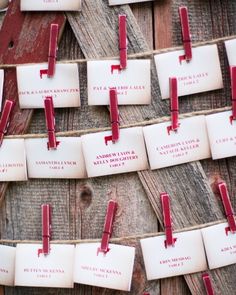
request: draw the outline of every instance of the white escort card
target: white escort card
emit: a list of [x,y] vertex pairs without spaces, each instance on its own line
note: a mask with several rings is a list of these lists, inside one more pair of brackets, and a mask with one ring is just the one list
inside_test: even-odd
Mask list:
[[52,78],[47,78],[47,70],[48,64],[41,64],[29,65],[17,66],[17,77],[18,91],[20,107],[24,109],[31,108],[44,108],[44,99],[48,96],[53,96],[54,108],[73,107],[79,107],[80,105],[79,73],[77,64],[62,64],[56,63],[55,74]]
[[140,240],[141,244],[144,260],[147,278],[149,280],[159,279],[164,278],[187,274],[203,271],[207,269],[207,265],[202,237],[200,230],[196,230],[192,231],[185,232],[179,233],[175,233],[174,236],[177,240],[174,245],[166,248],[164,243],[166,238],[164,235],[162,236],[144,239]]
[[181,96],[213,90],[223,88],[223,82],[217,45],[208,45],[194,48],[193,47],[192,52],[193,56],[191,62],[182,61],[180,64],[179,58],[182,54],[183,56],[185,51],[181,50],[155,55],[155,60],[157,71],[160,87],[162,99],[166,99],[170,97],[169,88],[169,77],[176,77],[178,84],[178,95]]
[[180,126],[177,132],[170,131],[168,134],[167,128],[172,123],[168,122],[148,126],[143,128],[147,149],[151,169],[157,169],[203,159],[211,157],[205,119],[205,116],[197,116],[180,120]]
[[81,0],[34,0],[36,1],[28,0],[21,0],[21,11],[80,11],[81,9]]
[[14,286],[15,268],[15,256],[16,248],[14,247],[12,247],[0,245],[0,285],[9,286]]
[[57,140],[59,143],[56,150],[48,150],[47,146],[48,138],[30,139],[25,139],[26,154],[27,160],[28,174],[29,178],[62,178],[77,179],[86,177],[86,171],[84,159],[82,149],[82,145],[81,138],[77,137],[58,137]]
[[218,159],[229,157],[236,156],[236,121],[233,120],[231,125],[230,121],[230,117],[232,114],[231,110],[228,112],[223,112],[206,116],[206,120],[211,150],[213,160]]
[[87,63],[88,85],[88,105],[109,105],[110,101],[109,98],[109,88],[117,88],[118,104],[123,105],[135,105],[150,104],[151,100],[151,83],[150,60],[129,60],[127,63],[127,69],[123,70],[120,70],[120,62],[113,60],[108,60],[104,61],[90,61]]
[[2,109],[2,103],[3,91],[4,77],[4,70],[0,70],[0,113]]
[[75,262],[74,275],[74,281],[77,283],[113,289],[125,291],[130,291],[134,262],[135,252],[135,248],[131,247],[123,246],[112,244],[109,245],[109,252],[105,254],[101,253],[98,253],[99,243],[93,243],[89,244],[80,244],[76,246]]
[[27,175],[26,160],[24,140],[22,139],[4,139],[1,147],[0,148],[0,181],[23,181],[27,180]]
[[39,244],[18,244],[16,248],[15,280],[15,285],[18,286],[44,287],[65,288],[73,288],[73,278],[74,256],[74,249],[75,249],[73,245],[50,245],[50,254],[46,256],[42,254],[38,255],[38,250],[43,246]]
[[230,67],[231,66],[236,66],[236,58],[235,54],[236,46],[236,39],[231,40],[225,41],[225,45],[228,59]]
[[207,257],[209,266],[210,269],[214,269],[236,263],[236,234],[233,234],[229,231],[227,235],[225,230],[228,226],[227,222],[212,226],[202,229],[202,233],[206,252]]
[[145,146],[142,128],[138,127],[134,128],[122,129],[120,131],[120,138],[118,142],[114,143],[110,142],[106,145],[105,141],[105,137],[111,135],[111,131],[85,135],[81,137],[82,141],[83,152],[85,160],[88,177],[95,177],[99,176],[130,172],[148,169],[148,163]]
[[154,1],[152,0],[109,0],[109,5],[120,5],[124,4],[137,3],[143,2]]

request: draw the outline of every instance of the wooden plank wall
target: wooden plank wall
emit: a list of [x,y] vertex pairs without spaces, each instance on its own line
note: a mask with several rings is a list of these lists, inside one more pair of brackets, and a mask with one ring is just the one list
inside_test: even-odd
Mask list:
[[[113,237],[155,232],[158,228],[158,218],[161,222],[159,191],[167,190],[173,198],[172,202],[174,222],[176,228],[203,223],[222,218],[222,207],[212,192],[210,185],[219,175],[229,183],[231,198],[236,193],[235,157],[227,160],[215,161],[208,160],[197,163],[188,164],[152,172],[151,171],[90,179],[85,181],[63,180],[31,180],[27,183],[11,184],[0,212],[0,232],[2,238],[15,239],[40,239],[41,230],[40,217],[40,206],[42,202],[49,202],[54,205],[53,224],[53,239],[100,238],[104,220],[107,201],[113,196],[119,203],[119,209],[115,223]],[[179,5],[185,5],[189,7],[193,41],[201,41],[236,33],[236,25],[234,21],[236,5],[233,1],[163,0],[113,8],[108,8],[107,0],[84,0],[82,13],[67,14],[69,20],[60,44],[59,59],[84,57],[95,58],[117,54],[117,16],[119,12],[124,12],[128,15],[129,23],[128,27],[130,52],[138,52],[153,48],[157,49],[181,44],[181,34],[177,10]],[[191,294],[204,294],[203,286],[199,274],[195,275],[157,281],[147,282],[146,279],[139,241],[131,240],[124,244],[137,246],[136,261],[131,294],[141,294],[145,291],[152,295]],[[56,120],[58,131],[82,129],[90,127],[109,126],[109,115],[106,107],[87,107],[87,99],[86,64],[80,66],[80,76],[82,105],[81,109],[56,110]],[[214,108],[230,104],[229,78],[227,70],[227,63],[223,46],[219,45],[225,84],[224,90],[181,98],[181,112]],[[160,102],[160,94],[154,68],[153,73],[153,104],[147,107],[121,107],[122,123],[154,118],[168,113],[168,101]],[[123,292],[77,285],[74,290],[41,289],[31,288],[5,288],[5,294],[112,294],[119,295]],[[234,294],[236,285],[234,277],[235,265],[211,272],[218,294]],[[45,125],[43,111],[38,109],[34,114],[29,133],[45,132]]]

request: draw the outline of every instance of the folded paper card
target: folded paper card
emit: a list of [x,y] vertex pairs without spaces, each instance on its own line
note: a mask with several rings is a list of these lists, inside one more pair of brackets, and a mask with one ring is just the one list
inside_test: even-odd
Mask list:
[[147,149],[151,169],[157,169],[189,162],[208,158],[211,156],[206,126],[205,117],[203,116],[197,116],[180,120],[180,125],[177,132],[172,131],[168,132],[167,128],[171,123],[169,122],[152,125],[143,128]]
[[109,5],[120,5],[125,4],[136,3],[143,2],[154,1],[152,0],[109,0]]
[[236,263],[236,234],[229,232],[226,233],[226,229],[229,225],[226,223],[216,225],[212,226],[202,229],[202,233],[208,262],[209,268],[213,269],[229,265]]
[[14,286],[15,268],[15,256],[16,248],[14,247],[12,247],[0,245],[0,285],[9,286]]
[[77,283],[101,287],[125,291],[130,291],[131,282],[133,271],[135,252],[135,247],[129,247],[125,246],[110,244],[109,247],[109,252],[105,254],[103,253],[98,253],[99,243],[93,243],[89,244],[80,244],[76,246],[75,255],[74,281]]
[[36,1],[28,0],[21,0],[21,11],[80,11],[81,9],[81,0],[34,0]]
[[118,104],[123,105],[148,104],[151,102],[151,92],[150,69],[150,60],[132,60],[128,61],[126,70],[120,70],[120,65],[119,61],[111,60],[104,61],[90,61],[87,63],[88,83],[88,105],[109,105],[109,88],[117,88]]
[[236,121],[230,122],[230,117],[232,114],[231,110],[228,112],[223,112],[206,116],[206,120],[211,150],[213,160],[218,159],[229,157],[236,156]]
[[166,99],[170,97],[169,88],[169,77],[176,77],[178,84],[178,95],[181,96],[197,93],[218,89],[223,88],[223,84],[217,45],[208,45],[194,48],[192,49],[193,59],[189,62],[184,61],[180,62],[179,57],[184,54],[184,50],[173,51],[166,53],[155,55],[155,60],[157,71],[161,92],[162,99]]
[[58,137],[57,140],[59,143],[56,150],[48,150],[47,145],[48,138],[30,139],[26,139],[25,142],[27,160],[28,172],[28,176],[31,178],[68,178],[73,179],[86,177],[86,171],[84,159],[82,149],[82,145],[80,137]]
[[4,76],[4,70],[0,70],[0,113],[2,109],[2,102],[3,90]]
[[27,180],[27,175],[26,160],[24,140],[22,139],[4,139],[3,142],[2,146],[0,148],[0,181],[22,181]]
[[44,108],[44,101],[45,97],[49,96],[53,96],[54,107],[58,108],[69,107],[80,107],[79,73],[77,64],[60,64],[56,63],[55,74],[52,78],[47,78],[47,64],[41,64],[29,65],[17,66],[17,77],[19,100],[21,108]]
[[230,67],[231,66],[236,66],[236,58],[235,54],[236,48],[236,39],[231,40],[225,41],[225,45],[228,59]]
[[144,260],[147,277],[148,280],[151,280],[164,278],[193,273],[203,271],[207,269],[207,265],[204,248],[201,232],[200,230],[194,230],[186,232],[179,233],[175,233],[174,236],[177,239],[174,246],[165,247],[165,241],[166,237],[164,235],[156,237],[144,239],[140,240],[141,244]]
[[105,141],[105,137],[111,135],[111,131],[85,135],[81,137],[82,139],[83,154],[84,154],[87,172],[89,177],[95,177],[99,176],[130,172],[148,169],[148,163],[145,146],[142,128],[138,127],[136,128],[132,128],[124,129],[120,130],[120,138],[118,142],[114,143],[110,142],[106,145]]
[[16,248],[15,280],[15,285],[18,286],[44,287],[65,288],[73,288],[73,278],[74,256],[74,249],[75,249],[73,245],[50,245],[50,254],[45,256],[42,254],[38,255],[38,250],[42,248],[42,245],[38,244],[18,244]]

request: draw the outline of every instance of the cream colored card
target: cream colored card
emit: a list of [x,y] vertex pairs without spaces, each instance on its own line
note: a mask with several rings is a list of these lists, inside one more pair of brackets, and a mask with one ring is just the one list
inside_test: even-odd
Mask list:
[[48,150],[47,146],[48,138],[28,139],[25,140],[26,154],[27,158],[28,174],[29,178],[62,178],[77,179],[86,177],[86,171],[82,148],[81,138],[77,137],[58,137],[59,145],[57,146],[57,150]]
[[118,100],[118,104],[123,105],[150,104],[151,100],[151,91],[150,68],[150,60],[129,60],[127,64],[127,69],[120,71],[119,68],[119,61],[111,60],[104,61],[90,61],[87,63],[88,83],[88,105],[109,105],[110,102],[109,97],[109,89],[113,87],[117,88]]
[[230,117],[232,114],[231,110],[230,112],[223,112],[206,116],[206,120],[211,150],[213,160],[229,157],[236,156],[236,122],[233,120],[231,125],[230,121]]
[[223,223],[213,226],[202,229],[202,233],[206,252],[207,257],[209,266],[210,269],[214,269],[236,263],[236,234],[233,234],[229,231],[227,236],[225,229],[228,225],[227,223]]
[[2,105],[3,91],[4,77],[4,70],[0,70],[0,113],[2,109]]
[[225,45],[228,59],[230,67],[231,66],[236,66],[236,58],[235,54],[236,48],[236,39],[231,40],[225,41]]
[[111,135],[111,131],[98,133],[90,134],[82,136],[82,142],[83,152],[85,160],[88,177],[95,177],[99,176],[130,172],[148,169],[148,163],[145,146],[142,128],[138,127],[134,128],[122,129],[120,131],[120,138],[118,142],[114,143],[110,142],[106,145],[105,142],[105,137]]
[[11,247],[0,245],[0,285],[9,286],[14,286],[15,268],[15,255],[16,249],[15,247]]
[[17,66],[17,78],[20,107],[24,109],[31,108],[44,108],[44,100],[46,96],[53,96],[54,108],[75,107],[80,107],[80,100],[79,77],[78,68],[77,64],[61,64],[57,63],[54,77],[50,78],[47,77],[47,64],[41,64],[29,65]]
[[73,278],[74,256],[74,249],[75,249],[73,245],[51,245],[50,254],[46,256],[42,255],[38,256],[38,250],[42,248],[42,245],[38,244],[18,244],[16,248],[15,280],[15,285],[18,286],[44,287],[65,288],[73,288]]
[[27,180],[26,158],[25,151],[24,140],[22,139],[4,139],[3,142],[2,146],[0,148],[0,181],[23,181]]
[[75,262],[74,275],[74,282],[89,285],[125,291],[130,291],[134,263],[135,251],[135,247],[130,247],[111,244],[109,245],[110,251],[105,255],[102,253],[96,253],[100,245],[99,243],[91,243],[89,244],[80,244],[76,246]]
[[33,0],[35,1],[29,0],[21,0],[21,11],[80,11],[81,9],[81,0]]
[[109,0],[109,5],[120,5],[125,4],[136,3],[143,2],[154,1],[152,0]]
[[149,280],[159,279],[164,278],[187,274],[203,271],[207,269],[207,265],[204,248],[201,232],[200,230],[196,230],[192,231],[185,232],[179,233],[175,233],[174,236],[177,240],[174,247],[171,246],[166,248],[164,244],[166,237],[164,236],[160,236],[152,238],[142,239],[141,244],[144,260],[147,278]]
[[168,122],[148,126],[143,128],[147,149],[151,169],[157,169],[203,159],[211,157],[206,125],[205,118],[204,116],[197,116],[180,120],[180,126],[177,132],[170,131],[168,134],[167,128],[172,123]]
[[208,45],[206,46],[197,47],[192,49],[193,58],[188,64],[185,60],[180,63],[179,56],[184,55],[184,51],[182,50],[159,54],[155,56],[155,60],[160,87],[162,99],[166,99],[170,97],[169,88],[169,77],[176,77],[178,84],[178,95],[181,96],[213,90],[223,88],[222,76],[219,58],[217,45]]

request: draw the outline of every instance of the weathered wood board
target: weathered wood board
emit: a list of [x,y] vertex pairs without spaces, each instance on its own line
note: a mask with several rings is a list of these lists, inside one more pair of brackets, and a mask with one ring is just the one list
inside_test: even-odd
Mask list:
[[[216,161],[203,161],[204,172],[200,163],[188,164],[152,172],[148,171],[117,176],[105,177],[83,181],[44,181],[36,180],[10,186],[1,210],[0,230],[2,238],[23,239],[39,239],[41,234],[40,215],[40,206],[42,202],[49,202],[54,205],[53,226],[53,239],[100,238],[102,230],[107,200],[113,195],[118,200],[120,207],[114,228],[114,237],[157,231],[156,215],[161,222],[161,215],[159,199],[159,192],[166,190],[172,197],[173,217],[175,229],[207,222],[222,218],[222,207],[212,192],[208,181],[219,175],[231,184],[231,197],[235,191],[235,159]],[[206,40],[235,33],[236,28],[232,18],[236,8],[236,4],[218,1],[158,1],[151,3],[132,5],[134,16],[128,6],[108,8],[107,1],[97,0],[84,0],[82,13],[68,14],[69,21],[74,31],[77,41],[67,25],[60,47],[59,58],[78,58],[84,56],[90,58],[118,55],[117,17],[119,12],[124,12],[128,15],[129,25],[129,52],[141,52],[153,47],[160,48],[181,44],[181,35],[177,9],[180,4],[188,4],[193,30],[192,34],[195,41]],[[105,107],[87,107],[86,65],[80,65],[82,108],[78,110],[56,110],[58,131],[105,126],[109,126],[109,114]],[[144,267],[139,242],[130,241],[126,244],[137,246],[136,262],[131,294],[141,294],[147,290],[151,295],[190,294],[181,278],[167,279],[160,281],[146,282]],[[230,97],[227,64],[222,44],[220,49],[226,89],[218,91],[186,97],[181,100],[181,112],[219,107],[230,104]],[[145,120],[168,114],[168,101],[161,102],[155,70],[153,66],[153,102],[151,106],[143,107],[120,107],[122,123],[127,123]],[[76,285],[75,290],[66,290],[22,288],[6,288],[5,294],[123,294],[115,291]],[[234,274],[236,267],[230,266],[210,273],[219,294],[233,294],[235,287]],[[200,274],[185,277],[192,294],[204,294],[203,286]],[[29,132],[43,132],[45,127],[43,111],[36,111]],[[215,20],[216,12],[219,17]],[[145,33],[145,39],[141,32]],[[140,26],[139,30],[136,19]]]

